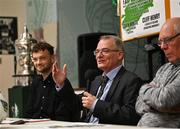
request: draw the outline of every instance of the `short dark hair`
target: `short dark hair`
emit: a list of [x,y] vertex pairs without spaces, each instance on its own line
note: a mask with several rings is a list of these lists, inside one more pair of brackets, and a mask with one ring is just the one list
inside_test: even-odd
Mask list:
[[32,53],[40,51],[48,50],[48,51],[52,56],[54,53],[54,47],[48,43],[46,42],[38,42],[38,43],[34,45],[32,49]]

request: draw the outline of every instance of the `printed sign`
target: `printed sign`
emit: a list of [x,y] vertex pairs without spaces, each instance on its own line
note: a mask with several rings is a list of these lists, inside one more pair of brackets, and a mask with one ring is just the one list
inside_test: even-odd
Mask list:
[[163,0],[121,0],[121,26],[122,40],[125,41],[130,40],[136,38],[144,37],[149,35],[156,34],[159,32],[161,27],[164,23],[166,19],[165,10],[165,1]]

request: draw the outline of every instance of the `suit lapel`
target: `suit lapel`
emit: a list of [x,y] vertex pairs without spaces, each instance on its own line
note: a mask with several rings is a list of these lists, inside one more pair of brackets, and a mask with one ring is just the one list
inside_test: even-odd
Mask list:
[[118,86],[118,84],[120,80],[120,79],[125,72],[126,71],[124,67],[122,66],[121,68],[115,77],[110,88],[105,100],[107,101],[111,99],[111,98],[114,93],[114,92]]
[[96,96],[98,89],[101,83],[101,76],[97,76],[94,81],[95,82],[92,82],[90,93],[94,95],[95,96]]

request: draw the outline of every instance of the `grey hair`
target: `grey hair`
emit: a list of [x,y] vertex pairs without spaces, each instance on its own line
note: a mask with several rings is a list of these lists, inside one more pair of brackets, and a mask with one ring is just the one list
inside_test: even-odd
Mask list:
[[180,33],[180,22],[176,24],[174,24],[174,31],[176,34]]
[[119,50],[123,52],[124,52],[124,44],[122,40],[120,40],[122,39],[117,36],[113,35],[104,35],[100,37],[100,40],[112,39],[111,38],[115,40],[115,44],[118,49]]
[[173,30],[175,34],[176,34],[180,33],[180,17],[174,17],[170,19],[169,19],[165,22],[163,26],[166,25],[171,26],[169,27],[173,27]]

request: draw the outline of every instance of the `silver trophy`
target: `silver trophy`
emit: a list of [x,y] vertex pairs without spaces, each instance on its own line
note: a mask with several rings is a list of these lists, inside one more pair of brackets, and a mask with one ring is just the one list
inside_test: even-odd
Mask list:
[[31,79],[34,72],[34,68],[31,59],[31,52],[32,48],[37,41],[34,39],[33,39],[31,34],[29,33],[28,32],[27,26],[25,24],[24,28],[24,32],[20,35],[20,38],[16,40],[15,46],[16,52],[16,62],[18,63],[15,63],[15,76],[14,74],[15,81],[15,85],[24,86],[28,86],[31,82],[32,79]]

